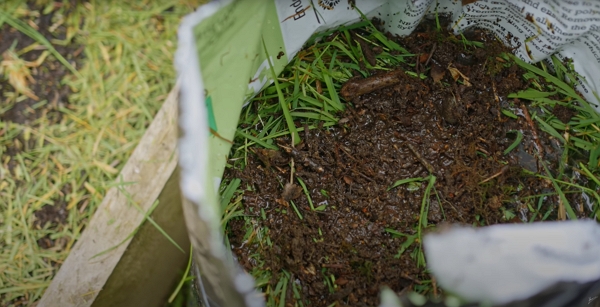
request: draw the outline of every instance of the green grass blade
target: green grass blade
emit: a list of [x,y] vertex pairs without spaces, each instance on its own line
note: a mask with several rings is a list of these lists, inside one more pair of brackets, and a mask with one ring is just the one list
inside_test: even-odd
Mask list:
[[502,109],[501,113],[508,117],[515,119],[518,119],[517,115],[516,115],[512,112],[511,111],[506,109]]
[[289,200],[291,201],[289,201],[293,209],[298,216],[300,220],[303,220],[303,216],[302,215],[293,201]]
[[400,237],[408,237],[412,235],[405,234],[394,229],[390,228],[385,228],[385,231],[393,235],[393,236]]
[[412,182],[420,182],[426,180],[427,178],[420,177],[416,177],[414,178],[410,178],[398,180],[391,185],[387,190],[388,191],[397,187],[404,184]]
[[[129,235],[116,245],[105,250],[92,256],[90,260],[100,256],[108,253],[109,252],[114,250],[130,239],[133,238],[143,223],[151,214],[157,206],[159,202],[156,200],[146,213],[144,215],[144,219],[143,219],[141,224],[136,227]],[[123,190],[120,188],[119,186],[119,190]]]
[[[152,212],[158,205],[159,201],[155,199],[155,201],[149,210],[144,215],[144,219],[151,223],[160,233],[178,249],[183,253],[186,252],[179,246],[175,240],[170,237],[150,216]],[[139,205],[138,203],[134,201],[133,197],[121,186],[119,186],[118,189],[135,208],[142,213],[144,213],[143,209]]]
[[266,148],[274,150],[279,150],[279,148],[274,145],[271,145],[251,135],[246,133],[239,129],[235,131],[237,133],[243,137],[244,137]]
[[419,241],[420,247],[418,254],[418,265],[426,266],[426,265],[422,250],[422,244],[423,240],[422,235],[422,230],[427,227],[428,221],[427,215],[429,208],[429,197],[433,188],[437,178],[433,175],[429,175],[424,179],[429,179],[428,184],[423,195],[420,214],[419,217],[418,233],[417,233]]
[[584,164],[580,162],[580,167],[582,170],[587,176],[590,179],[599,187],[600,187],[600,181],[598,177],[593,174],[592,173],[588,168],[586,168]]
[[285,300],[287,292],[288,277],[283,277],[283,283],[280,296],[279,303],[279,307],[285,307]]
[[306,96],[300,96],[298,99],[303,101],[312,105],[320,108],[324,108],[324,103],[314,98]]
[[578,100],[582,100],[577,94],[574,89],[563,81],[558,79],[557,77],[553,76],[541,69],[531,64],[525,62],[514,55],[510,54],[509,56],[515,61],[515,63],[525,69],[535,73],[543,77],[556,86],[563,90],[566,95]]
[[530,88],[528,88],[528,89],[520,91],[516,93],[512,93],[508,95],[508,98],[520,98],[525,99],[532,100],[540,98],[546,98],[550,96],[554,95],[558,92],[557,91],[551,92],[543,92],[536,89]]
[[169,304],[173,302],[177,295],[180,291],[183,286],[188,279],[188,277],[191,267],[193,252],[193,248],[191,244],[190,247],[190,252],[188,262],[182,278],[178,284],[176,288],[169,298],[168,301]]
[[274,84],[278,94],[281,107],[289,130],[291,134],[294,145],[300,143],[301,140],[294,123],[290,113],[289,107],[285,99],[280,86],[274,67],[267,49],[266,44],[263,37],[262,42],[263,46],[269,65]]
[[550,125],[542,119],[536,116],[535,117],[536,121],[537,120],[541,127],[541,129],[548,133],[554,137],[558,139],[564,144],[566,144],[566,141],[563,136],[559,133]]
[[561,200],[564,206],[568,216],[571,220],[577,220],[577,217],[575,213],[561,188],[560,187],[556,179],[552,177],[552,176],[549,170],[546,165],[542,160],[541,163],[548,177],[547,178],[551,181]]
[[341,102],[337,93],[337,91],[332,81],[330,76],[327,74],[323,74],[323,79],[325,80],[326,86],[331,98],[331,104],[334,109],[338,111],[340,111],[344,110],[344,106]]
[[233,195],[237,190],[241,183],[241,179],[237,178],[231,180],[223,192],[220,198],[220,200],[222,212],[225,212],[226,207],[228,206],[231,201],[231,199]]
[[309,192],[305,184],[301,178],[300,177],[296,177],[296,178],[300,184],[306,196],[310,207],[312,211],[315,211],[315,208],[313,203]]
[[327,120],[337,122],[337,120],[328,116],[325,115],[320,112],[304,112],[292,111],[290,114],[294,117],[300,117],[318,120],[327,121]]
[[519,131],[517,130],[513,130],[508,132],[513,132],[517,133],[517,136],[515,140],[503,153],[505,155],[507,155],[509,153],[520,144],[523,138],[523,134]]
[[30,37],[39,43],[45,46],[53,56],[75,75],[81,77],[78,71],[64,58],[44,36],[29,25],[22,21],[4,12],[0,11],[0,17],[8,24],[12,27],[26,35]]
[[[599,165],[600,149],[600,144],[597,144],[590,152],[590,154],[588,163],[588,167],[593,170],[594,170],[598,169]],[[599,185],[600,187],[600,184],[598,184]]]
[[358,61],[352,52],[351,52],[344,46],[339,42],[335,41],[331,41],[333,42],[329,42],[318,45],[321,46],[332,46],[336,47],[340,50],[347,56],[356,64],[358,64]]

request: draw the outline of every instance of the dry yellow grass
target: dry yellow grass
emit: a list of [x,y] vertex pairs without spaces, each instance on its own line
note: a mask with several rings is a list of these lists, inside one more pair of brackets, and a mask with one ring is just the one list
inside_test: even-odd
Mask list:
[[[176,44],[176,33],[181,17],[193,11],[204,0],[134,1],[126,5],[121,1],[93,1],[75,5],[67,2],[37,1],[38,11],[33,10],[22,0],[0,3],[0,10],[18,19],[32,20],[47,10],[59,10],[54,15],[53,26],[66,27],[67,39],[60,40],[47,37],[53,47],[75,43],[85,45],[83,64],[76,68],[78,73],[72,74],[63,80],[73,91],[69,98],[69,103],[59,107],[60,121],[41,116],[31,125],[0,121],[0,305],[29,305],[39,299],[101,201],[106,190],[114,185],[114,180],[175,82],[175,74],[172,63]],[[5,112],[24,94],[32,98],[27,85],[41,80],[31,80],[25,73],[11,77],[23,85],[14,93],[8,93],[6,87],[1,90],[4,103],[0,106],[0,113]],[[35,213],[45,206],[53,206],[66,210],[63,222],[37,226]],[[13,57],[12,64],[19,64],[22,72],[34,66]],[[44,250],[37,242],[41,239],[52,241],[53,247]],[[33,146],[25,146],[19,139],[19,134],[21,139],[34,140]],[[52,54],[44,60],[52,60],[61,65]],[[5,70],[12,67],[9,62],[3,62]],[[7,81],[10,75],[0,74],[0,78]],[[31,48],[44,48],[42,43]],[[5,21],[0,15],[0,24]],[[42,102],[38,108],[45,108]]]

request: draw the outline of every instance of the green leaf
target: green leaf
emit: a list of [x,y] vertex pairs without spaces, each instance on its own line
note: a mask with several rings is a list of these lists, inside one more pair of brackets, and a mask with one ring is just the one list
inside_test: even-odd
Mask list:
[[225,212],[225,209],[230,202],[235,192],[239,187],[241,183],[241,179],[237,178],[231,180],[223,192],[220,198],[220,200],[222,212]]
[[558,91],[550,92],[544,92],[536,90],[537,89],[528,88],[528,89],[521,91],[517,93],[512,93],[508,95],[508,98],[520,98],[524,99],[533,100],[539,98],[545,98],[556,94],[557,92]]
[[514,119],[518,119],[517,115],[516,115],[509,110],[505,109],[501,109],[503,110],[500,112],[506,116]]

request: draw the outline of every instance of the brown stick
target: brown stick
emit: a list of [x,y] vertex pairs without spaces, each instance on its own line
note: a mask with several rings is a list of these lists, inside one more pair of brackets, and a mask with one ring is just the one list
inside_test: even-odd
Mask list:
[[504,166],[499,172],[495,174],[480,182],[478,183],[480,184],[484,183],[493,179],[501,175],[508,170],[508,166]]
[[283,149],[295,159],[299,162],[302,163],[310,168],[314,171],[321,173],[324,172],[324,168],[309,158],[307,153],[305,153],[301,152],[296,149],[297,148],[280,145],[278,146]]
[[228,143],[233,144],[235,144],[232,141],[227,139],[223,137],[213,129],[211,128],[209,128],[211,133],[212,134],[216,137]]
[[430,174],[433,174],[434,173],[434,169],[431,164],[422,157],[410,143],[406,142],[405,144],[415,156],[421,163],[428,170]]
[[527,107],[523,104],[522,103],[521,108],[523,111],[526,120],[531,129],[535,143],[536,146],[539,154],[540,159],[543,159],[544,153],[543,148],[540,143],[536,127],[533,122],[528,111]]
[[429,63],[436,49],[437,45],[437,43],[434,43],[434,44],[427,60],[425,63],[425,65],[426,67]]
[[354,169],[352,169],[352,173],[353,172],[364,178],[370,182],[373,182],[373,179],[372,179],[361,172]]
[[340,92],[343,98],[349,101],[356,97],[387,87],[400,83],[405,74],[402,69],[398,68],[398,69],[385,73],[376,75],[363,79],[351,79],[344,84]]

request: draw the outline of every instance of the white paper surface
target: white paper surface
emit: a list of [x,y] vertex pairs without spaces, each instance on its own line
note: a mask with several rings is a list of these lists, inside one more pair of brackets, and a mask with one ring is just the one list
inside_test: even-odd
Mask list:
[[[594,94],[600,86],[600,1],[520,0],[507,0],[503,1],[481,0],[463,6],[461,1],[447,0],[437,0],[388,1],[384,0],[362,1],[358,0],[355,5],[368,17],[377,17],[385,22],[385,30],[402,36],[410,34],[426,14],[442,13],[451,14],[453,22],[452,28],[457,34],[471,27],[485,28],[496,34],[506,45],[514,48],[514,54],[526,62],[533,63],[546,59],[553,54],[573,59],[575,69],[583,78],[578,89],[595,108],[600,112],[599,101]],[[358,21],[359,14],[349,8],[348,1],[314,1],[302,0],[288,1],[276,1],[277,10],[281,23],[287,54],[294,55],[299,51],[306,40],[315,32],[326,30],[342,24],[349,24]],[[316,10],[308,6],[315,2]]]
[[428,265],[442,288],[472,302],[488,301],[496,305],[527,298],[561,281],[571,281],[583,283],[600,279],[600,226],[594,221],[545,222],[530,224],[507,224],[478,228],[457,227],[442,233],[427,235],[424,239],[424,249]]

